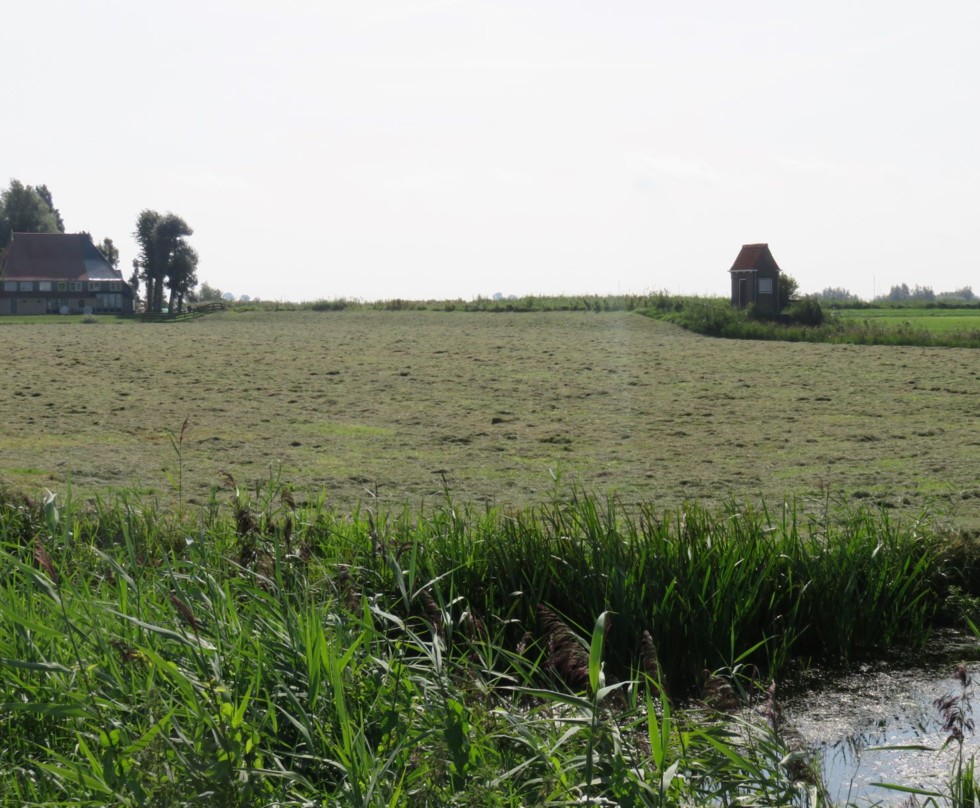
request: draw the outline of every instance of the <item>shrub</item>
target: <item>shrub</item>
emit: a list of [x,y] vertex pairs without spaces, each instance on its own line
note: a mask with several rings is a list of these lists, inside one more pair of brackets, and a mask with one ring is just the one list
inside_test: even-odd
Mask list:
[[822,308],[818,299],[814,296],[808,296],[798,300],[792,304],[786,314],[792,322],[803,325],[816,326],[823,324],[824,320],[824,316]]

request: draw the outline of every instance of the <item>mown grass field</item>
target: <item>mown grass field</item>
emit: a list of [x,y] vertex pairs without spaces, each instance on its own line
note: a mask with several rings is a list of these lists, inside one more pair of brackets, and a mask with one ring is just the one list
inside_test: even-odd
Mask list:
[[334,505],[373,500],[414,507],[442,498],[445,484],[457,500],[514,506],[547,499],[559,480],[629,501],[674,504],[690,498],[709,505],[737,498],[775,503],[792,496],[819,502],[828,496],[892,506],[911,513],[927,508],[964,527],[980,528],[980,358],[971,350],[732,341],[701,337],[664,323],[627,313],[231,312],[180,323],[149,324],[129,321],[13,323],[1,325],[5,385],[0,390],[0,473],[9,485],[28,491],[71,486],[84,496],[112,487],[132,487],[172,499],[179,462],[166,430],[178,431],[189,416],[182,452],[184,498],[203,503],[224,470],[240,481],[258,481],[277,473],[301,495],[323,492]]

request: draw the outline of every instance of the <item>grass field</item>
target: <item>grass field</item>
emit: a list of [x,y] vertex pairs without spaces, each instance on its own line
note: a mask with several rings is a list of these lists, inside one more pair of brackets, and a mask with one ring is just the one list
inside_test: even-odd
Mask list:
[[[417,506],[441,497],[446,484],[458,500],[515,505],[546,499],[556,486],[554,478],[633,501],[675,504],[688,498],[714,504],[728,500],[845,497],[915,512],[927,506],[963,526],[980,528],[980,360],[969,350],[730,341],[700,337],[671,325],[627,313],[230,312],[183,323],[150,324],[107,319],[94,325],[59,320],[1,326],[5,385],[0,392],[0,473],[11,486],[30,491],[71,485],[84,496],[112,487],[136,486],[172,499],[179,470],[185,500],[203,503],[224,469],[240,480],[257,481],[278,473],[301,494],[324,492],[332,504],[351,504],[378,496],[388,504]],[[176,432],[189,417],[179,463],[167,430]]]
[[892,308],[881,309],[845,309],[839,311],[839,315],[844,322],[867,320],[884,327],[925,329],[940,333],[971,331],[980,331],[980,312],[976,309],[937,309],[914,308],[899,310]]

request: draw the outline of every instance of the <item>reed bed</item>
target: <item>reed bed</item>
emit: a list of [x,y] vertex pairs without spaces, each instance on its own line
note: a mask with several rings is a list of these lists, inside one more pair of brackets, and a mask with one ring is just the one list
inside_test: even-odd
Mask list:
[[[250,493],[227,479],[228,489],[203,507],[163,512],[131,492],[84,508],[54,497],[38,502],[5,494],[0,505],[0,671],[0,804],[80,805],[559,805],[824,804],[803,752],[788,745],[779,729],[771,684],[794,659],[848,657],[882,645],[923,643],[942,604],[945,560],[941,539],[872,511],[800,518],[794,510],[736,507],[713,513],[692,504],[670,511],[622,506],[581,492],[516,512],[459,508],[450,499],[430,513],[338,513],[321,500],[297,507],[288,489],[275,483]],[[757,721],[731,711],[757,693],[770,705]],[[700,706],[676,707],[686,694]]]

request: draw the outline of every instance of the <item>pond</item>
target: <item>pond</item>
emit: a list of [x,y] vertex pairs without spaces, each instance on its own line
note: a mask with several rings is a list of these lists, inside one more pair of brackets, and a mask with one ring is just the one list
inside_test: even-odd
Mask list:
[[[975,703],[980,696],[980,647],[974,638],[951,633],[940,634],[927,651],[856,664],[844,671],[809,670],[795,682],[781,704],[786,724],[801,734],[807,746],[817,752],[830,797],[835,804],[898,805],[909,796],[874,785],[883,782],[945,792],[956,757],[956,743],[942,748],[948,735],[943,729],[943,719],[934,702],[945,695],[961,695],[962,687],[954,675],[957,665],[964,662],[974,684],[965,691]],[[966,757],[980,752],[980,739],[968,732],[965,739]],[[875,750],[875,746],[920,745],[930,750]]]

